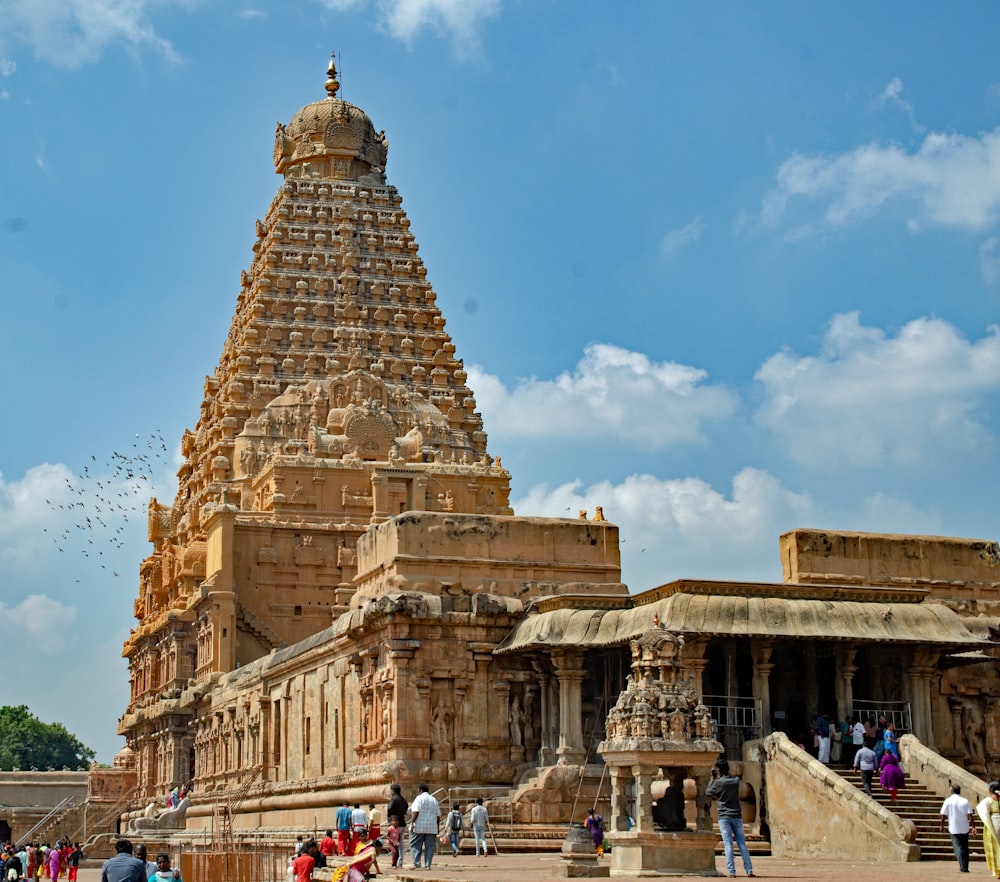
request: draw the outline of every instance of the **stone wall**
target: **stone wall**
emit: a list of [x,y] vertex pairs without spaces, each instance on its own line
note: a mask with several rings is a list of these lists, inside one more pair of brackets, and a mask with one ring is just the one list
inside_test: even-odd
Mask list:
[[[16,771],[12,772],[0,772],[0,824],[5,823],[10,826],[11,836],[14,840],[22,837],[64,799],[71,798],[77,808],[63,815],[58,830],[61,835],[64,826],[75,828],[78,824],[81,808],[87,800],[89,773],[85,771]],[[50,830],[38,830],[38,836],[49,836]]]
[[784,582],[789,583],[831,582],[880,586],[926,585],[934,597],[937,591],[949,596],[957,586],[974,584],[988,591],[995,601],[1000,595],[1000,547],[992,541],[946,537],[847,532],[797,529],[781,535],[780,545]]
[[907,734],[900,739],[900,750],[902,763],[907,775],[940,795],[943,801],[950,793],[950,789],[953,784],[960,785],[963,796],[974,806],[988,795],[987,783],[969,772],[923,745],[915,736]]

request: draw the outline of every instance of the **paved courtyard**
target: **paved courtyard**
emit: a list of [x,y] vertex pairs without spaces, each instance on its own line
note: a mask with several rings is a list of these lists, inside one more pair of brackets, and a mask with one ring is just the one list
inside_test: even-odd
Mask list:
[[[960,875],[956,862],[876,863],[860,860],[805,860],[761,856],[753,858],[755,874],[762,878],[798,882],[814,882],[818,879],[851,881],[876,878],[881,882],[939,882],[943,879],[992,879],[984,861],[972,862],[970,874]],[[397,870],[395,876],[388,875],[385,865],[379,879],[431,882],[529,882],[552,879],[560,858],[556,853],[502,855],[476,859],[470,856],[450,857],[436,857],[431,870]],[[79,882],[100,882],[100,869],[88,869],[80,871]],[[720,877],[727,876],[724,862],[720,857],[716,862]],[[737,863],[737,878],[744,878],[741,865]]]

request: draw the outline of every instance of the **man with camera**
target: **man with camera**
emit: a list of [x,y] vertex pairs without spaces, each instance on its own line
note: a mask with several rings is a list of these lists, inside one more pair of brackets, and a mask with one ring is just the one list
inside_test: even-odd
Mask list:
[[730,774],[728,762],[725,758],[720,758],[711,771],[712,780],[706,789],[706,796],[716,799],[719,829],[723,840],[726,863],[729,877],[735,877],[734,840],[740,851],[747,876],[754,877],[751,860],[746,844],[739,797],[740,777]]

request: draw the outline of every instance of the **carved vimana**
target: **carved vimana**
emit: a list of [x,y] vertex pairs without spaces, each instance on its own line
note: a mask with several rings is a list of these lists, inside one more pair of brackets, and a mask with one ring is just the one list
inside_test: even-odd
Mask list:
[[[388,141],[362,110],[337,97],[339,83],[331,60],[324,99],[305,106],[275,132],[274,164],[284,179],[264,219],[257,222],[251,267],[242,273],[235,314],[216,370],[206,378],[199,420],[183,437],[178,492],[172,505],[149,504],[149,536],[154,552],[142,563],[135,612],[139,624],[125,644],[132,680],[131,712],[214,672],[224,672],[318,631],[350,607],[356,573],[356,540],[370,525],[407,510],[509,515],[509,473],[487,453],[487,437],[461,360],[457,358],[397,190],[385,181]],[[228,516],[228,528],[248,535],[241,556],[213,567],[213,517]]]

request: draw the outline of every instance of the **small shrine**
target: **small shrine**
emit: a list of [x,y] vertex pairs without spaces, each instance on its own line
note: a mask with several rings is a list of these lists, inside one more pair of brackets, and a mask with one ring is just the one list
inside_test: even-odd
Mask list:
[[[606,737],[598,749],[608,768],[612,788],[609,838],[612,844],[611,875],[715,875],[715,848],[718,838],[712,829],[708,800],[698,796],[694,830],[689,830],[685,819],[684,780],[693,778],[698,794],[703,794],[709,778],[709,772],[724,747],[715,739],[710,709],[698,700],[692,677],[680,659],[684,641],[681,636],[657,627],[631,642],[632,664],[626,687],[607,716]],[[628,809],[634,800],[633,815]]]

